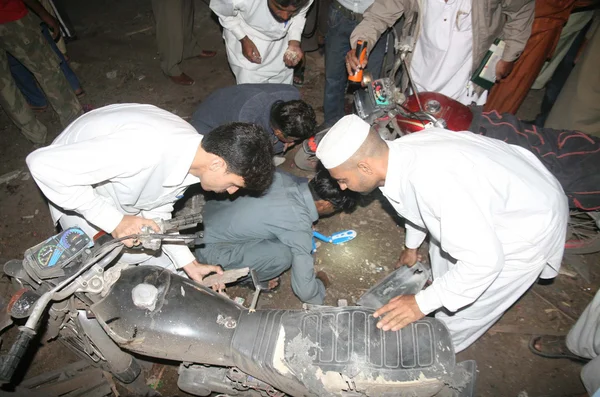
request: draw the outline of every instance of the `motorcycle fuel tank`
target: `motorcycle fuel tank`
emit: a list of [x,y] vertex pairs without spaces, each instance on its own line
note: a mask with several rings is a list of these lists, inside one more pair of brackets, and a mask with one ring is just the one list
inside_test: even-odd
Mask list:
[[121,275],[105,298],[90,307],[92,311],[109,336],[124,349],[145,355],[177,361],[197,362],[201,357],[203,363],[226,366],[232,365],[230,345],[241,312],[243,308],[208,288],[156,266],[135,266],[122,271]]
[[[442,94],[433,92],[422,92],[418,94],[423,110],[437,119],[443,119],[447,129],[454,131],[468,131],[473,115],[469,107]],[[412,113],[407,115],[397,114],[396,119],[400,128],[406,133],[411,133],[423,130],[432,121],[424,117],[417,117],[420,110],[416,95],[410,95],[402,106],[404,110]]]

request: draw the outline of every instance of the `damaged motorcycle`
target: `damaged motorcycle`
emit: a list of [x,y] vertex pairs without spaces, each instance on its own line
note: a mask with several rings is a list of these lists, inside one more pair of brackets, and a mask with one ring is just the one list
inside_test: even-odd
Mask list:
[[42,333],[49,339],[58,339],[74,351],[110,373],[123,384],[132,384],[142,379],[139,359],[150,361],[157,359],[180,363],[178,385],[182,391],[204,397],[218,392],[225,396],[349,396],[432,396],[473,397],[476,372],[475,361],[457,363],[449,333],[442,323],[433,318],[422,319],[396,332],[384,332],[376,327],[373,310],[360,307],[314,307],[307,310],[251,310],[200,284],[159,267],[118,263],[118,257],[124,248],[122,240],[136,238],[146,250],[158,250],[161,245],[197,239],[197,235],[157,234],[147,230],[143,233],[101,243],[95,242],[80,229],[70,228],[27,250],[22,260],[10,260],[3,268],[18,290],[7,307],[13,318],[26,320],[9,352],[0,362],[0,381],[9,384],[32,341]]

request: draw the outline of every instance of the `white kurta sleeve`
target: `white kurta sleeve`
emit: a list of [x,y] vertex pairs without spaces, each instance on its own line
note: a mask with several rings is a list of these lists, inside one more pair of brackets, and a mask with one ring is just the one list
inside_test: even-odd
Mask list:
[[[186,244],[185,242],[164,242],[161,246],[162,251],[169,257],[177,269],[179,269],[187,265],[196,259],[194,255]],[[173,204],[167,204],[151,211],[142,211],[141,215],[145,218],[150,219],[159,218],[157,219],[167,220],[172,218]],[[179,234],[178,232],[169,234]]]
[[243,1],[229,0],[210,0],[210,9],[217,15],[223,28],[231,31],[238,41],[239,40],[243,39],[247,34],[242,27],[242,18],[241,13],[244,2]]
[[412,249],[416,249],[420,247],[424,240],[426,236],[426,232],[418,228],[409,221],[405,219],[405,226],[406,230],[405,243],[406,248]]
[[37,150],[29,155],[26,160],[32,176],[47,199],[60,208],[77,212],[89,222],[109,233],[113,231],[123,218],[123,214],[113,205],[95,192],[93,186],[114,178],[131,176],[148,167],[154,155],[151,151],[136,149],[138,134],[134,131],[123,131],[118,137],[110,136],[104,139],[92,140],[66,145],[49,146]]
[[[484,213],[476,201],[469,193],[469,187],[461,184],[458,179],[446,178],[438,184],[440,191],[426,193],[430,200],[419,198],[421,211],[430,211],[423,217],[429,231],[439,229],[440,236],[434,236],[439,239],[442,249],[458,261],[441,277],[435,279],[430,287],[416,294],[416,300],[422,313],[427,314],[443,306],[453,312],[475,301],[492,283],[496,279],[504,264],[503,248],[494,230],[489,213]],[[429,181],[432,185],[438,181]]]
[[302,35],[306,21],[306,15],[313,1],[314,0],[310,0],[309,2],[298,14],[291,18],[288,33],[289,40],[301,41]]

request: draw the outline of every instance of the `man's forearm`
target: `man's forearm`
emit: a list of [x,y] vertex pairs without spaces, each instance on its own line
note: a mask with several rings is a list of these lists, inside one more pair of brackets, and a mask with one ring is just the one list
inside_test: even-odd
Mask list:
[[350,44],[352,48],[355,48],[357,40],[362,40],[367,42],[370,48],[374,46],[383,32],[394,24],[403,14],[405,10],[404,2],[407,0],[377,0],[363,13],[363,20],[353,31],[350,38]]

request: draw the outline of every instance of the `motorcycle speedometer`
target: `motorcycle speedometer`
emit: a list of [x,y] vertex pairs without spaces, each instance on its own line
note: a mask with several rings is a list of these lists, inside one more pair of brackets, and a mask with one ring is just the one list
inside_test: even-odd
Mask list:
[[91,238],[80,228],[74,227],[66,230],[29,249],[25,253],[25,267],[30,276],[38,281],[63,276],[65,273],[64,269],[76,258],[80,256],[86,248],[93,244]]

